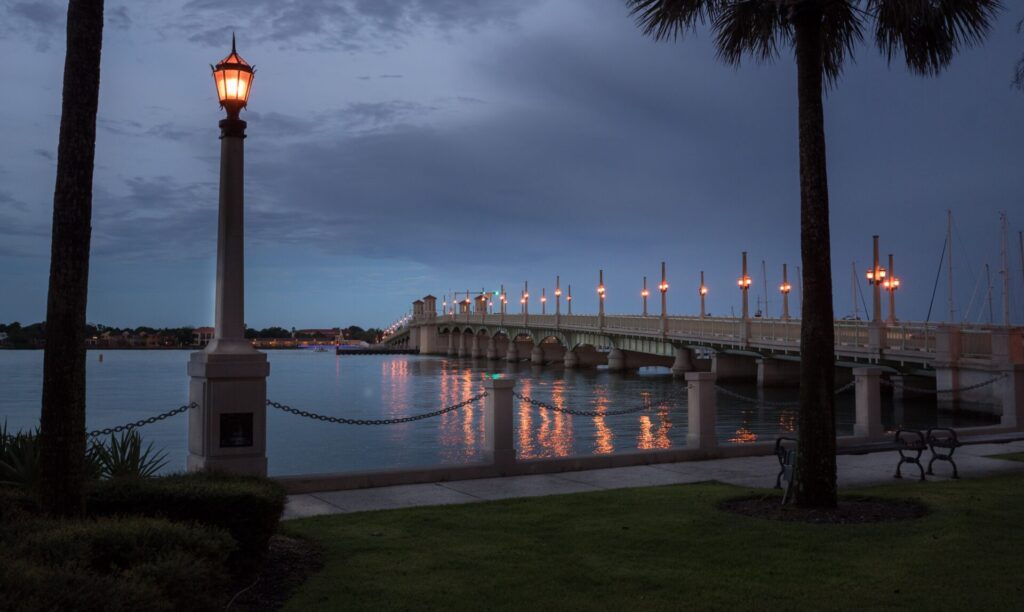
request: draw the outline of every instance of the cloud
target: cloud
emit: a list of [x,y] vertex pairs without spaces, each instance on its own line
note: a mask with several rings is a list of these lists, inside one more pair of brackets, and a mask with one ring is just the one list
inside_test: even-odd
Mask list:
[[133,22],[128,12],[127,6],[121,5],[106,10],[105,17],[108,24],[119,30],[126,30],[130,28]]
[[50,49],[53,38],[59,35],[63,29],[66,17],[66,9],[57,3],[42,1],[32,2],[15,2],[7,6],[5,24],[0,26],[0,38],[21,37],[32,42],[37,51],[44,52]]
[[39,148],[34,149],[34,154],[47,160],[52,162],[56,160],[56,156],[52,151],[45,149]]
[[[191,0],[182,7],[185,15],[173,28],[188,34],[188,40],[214,46],[222,46],[227,34],[233,30],[244,31],[258,39],[274,41],[286,47],[353,50],[393,47],[412,33],[426,29],[447,35],[459,31],[472,31],[494,24],[510,25],[524,11],[536,4],[535,0],[216,0]],[[394,78],[395,75],[381,75],[381,78]]]

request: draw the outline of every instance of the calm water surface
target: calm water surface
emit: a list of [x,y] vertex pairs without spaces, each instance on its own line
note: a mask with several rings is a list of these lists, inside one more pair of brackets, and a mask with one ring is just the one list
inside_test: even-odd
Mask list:
[[[348,418],[394,418],[435,410],[481,393],[483,374],[497,372],[516,376],[518,392],[557,406],[585,410],[619,410],[643,404],[651,408],[635,414],[604,417],[574,417],[517,403],[516,440],[520,458],[534,458],[608,453],[685,446],[687,423],[685,383],[673,379],[666,369],[646,368],[633,375],[613,374],[604,369],[572,370],[479,360],[410,356],[346,356],[297,350],[268,351],[271,369],[267,398],[307,411]],[[268,456],[271,475],[298,474],[466,463],[479,459],[483,436],[482,401],[468,408],[413,423],[384,426],[351,426],[314,421],[273,410],[268,413]],[[190,351],[106,351],[89,351],[87,375],[87,428],[93,430],[135,420],[188,403],[186,365]],[[38,426],[43,351],[0,351],[0,422],[6,420],[10,431]],[[725,444],[749,443],[796,430],[795,408],[761,407],[718,394],[718,439]],[[941,413],[925,402],[910,402],[897,406],[884,398],[883,420],[886,426],[902,425],[921,428],[937,424],[962,426],[994,423],[994,417],[969,412]],[[186,455],[186,417],[180,415],[141,429],[144,439],[167,451],[170,471],[183,469]],[[795,401],[795,389],[758,390],[755,385],[729,385],[733,391],[771,401]],[[853,394],[849,391],[837,401],[838,433],[852,434],[854,417]]]

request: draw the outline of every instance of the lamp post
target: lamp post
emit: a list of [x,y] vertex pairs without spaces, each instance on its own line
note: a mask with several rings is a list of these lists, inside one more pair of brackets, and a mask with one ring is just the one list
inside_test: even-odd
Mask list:
[[599,311],[598,315],[599,319],[599,328],[604,328],[604,303],[606,290],[603,281],[603,269],[599,271],[599,284],[597,288],[597,293],[599,296]]
[[780,291],[783,297],[783,307],[782,320],[790,320],[789,307],[789,301],[788,297],[792,287],[788,281],[787,264],[783,263],[783,281],[779,288]]
[[560,304],[562,292],[560,286],[560,276],[556,276],[556,286],[554,291],[556,300],[556,326],[560,324]]
[[667,291],[669,287],[668,282],[667,284],[665,261],[661,262],[661,281],[658,286],[659,291],[661,295],[661,308],[662,330],[663,334],[667,332]]
[[748,291],[752,281],[747,272],[747,252],[742,252],[742,275],[738,280],[738,285],[742,293],[742,319],[745,321],[749,319],[749,310]]
[[221,145],[214,339],[201,351],[192,353],[188,366],[190,378],[189,400],[198,406],[189,413],[189,452],[186,466],[190,471],[211,469],[240,473],[266,475],[266,378],[270,371],[266,355],[254,349],[244,335],[244,143],[246,122],[238,116],[247,105],[255,70],[237,53],[233,36],[231,53],[211,69],[220,105],[226,112],[226,117],[219,122]]
[[898,289],[900,285],[900,279],[894,275],[894,263],[893,254],[889,254],[889,268],[887,277],[882,281],[882,286],[889,294],[889,303],[888,324],[895,324],[896,320],[895,313],[895,293]]
[[500,296],[500,313],[503,317],[506,313],[507,309],[507,296],[503,285],[501,285]]
[[700,271],[700,283],[699,287],[700,305],[700,316],[702,319],[706,317],[705,302],[705,298],[708,292],[708,288],[705,284],[704,277],[704,271]]
[[528,317],[529,309],[529,302],[528,281],[524,281],[524,288],[522,296],[523,308],[523,314]]
[[873,290],[873,308],[872,321],[877,324],[881,323],[881,288],[886,276],[886,270],[879,265],[879,235],[873,235],[873,267],[866,272],[866,277]]
[[540,300],[541,301],[542,315],[546,315],[546,300],[547,302],[546,293],[546,288],[542,288],[542,294]]
[[647,288],[647,278],[645,275],[643,278],[643,285],[641,293],[642,301],[643,312],[642,313],[645,318],[648,314],[648,309],[647,307],[649,292]]
[[567,303],[568,315],[572,316],[572,301],[571,284],[569,284],[567,288]]

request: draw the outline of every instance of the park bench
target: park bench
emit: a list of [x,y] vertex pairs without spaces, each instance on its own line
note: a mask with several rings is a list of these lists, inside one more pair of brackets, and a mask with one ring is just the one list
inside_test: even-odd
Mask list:
[[[954,429],[937,427],[926,430],[898,429],[891,440],[865,443],[836,448],[836,455],[858,455],[897,450],[899,457],[894,478],[902,478],[901,470],[903,464],[908,463],[918,466],[920,474],[919,480],[924,481],[926,473],[932,476],[934,461],[944,461],[950,463],[953,469],[953,478],[959,478],[958,470],[952,455],[959,446],[981,444],[1004,443],[1024,440],[1024,432],[1011,432],[999,434],[985,434],[960,437]],[[788,482],[783,499],[784,504],[793,486],[798,441],[797,437],[781,436],[776,439],[775,454],[780,466],[780,470],[776,479],[775,488],[780,490],[783,478]],[[932,455],[926,470],[921,462],[921,456],[928,449]]]

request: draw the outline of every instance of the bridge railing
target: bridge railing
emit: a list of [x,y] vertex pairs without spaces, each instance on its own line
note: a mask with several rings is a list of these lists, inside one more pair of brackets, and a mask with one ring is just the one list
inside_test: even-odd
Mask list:
[[989,358],[992,354],[992,335],[990,330],[980,330],[962,329],[960,336],[961,345],[960,348],[960,356],[970,358]]

